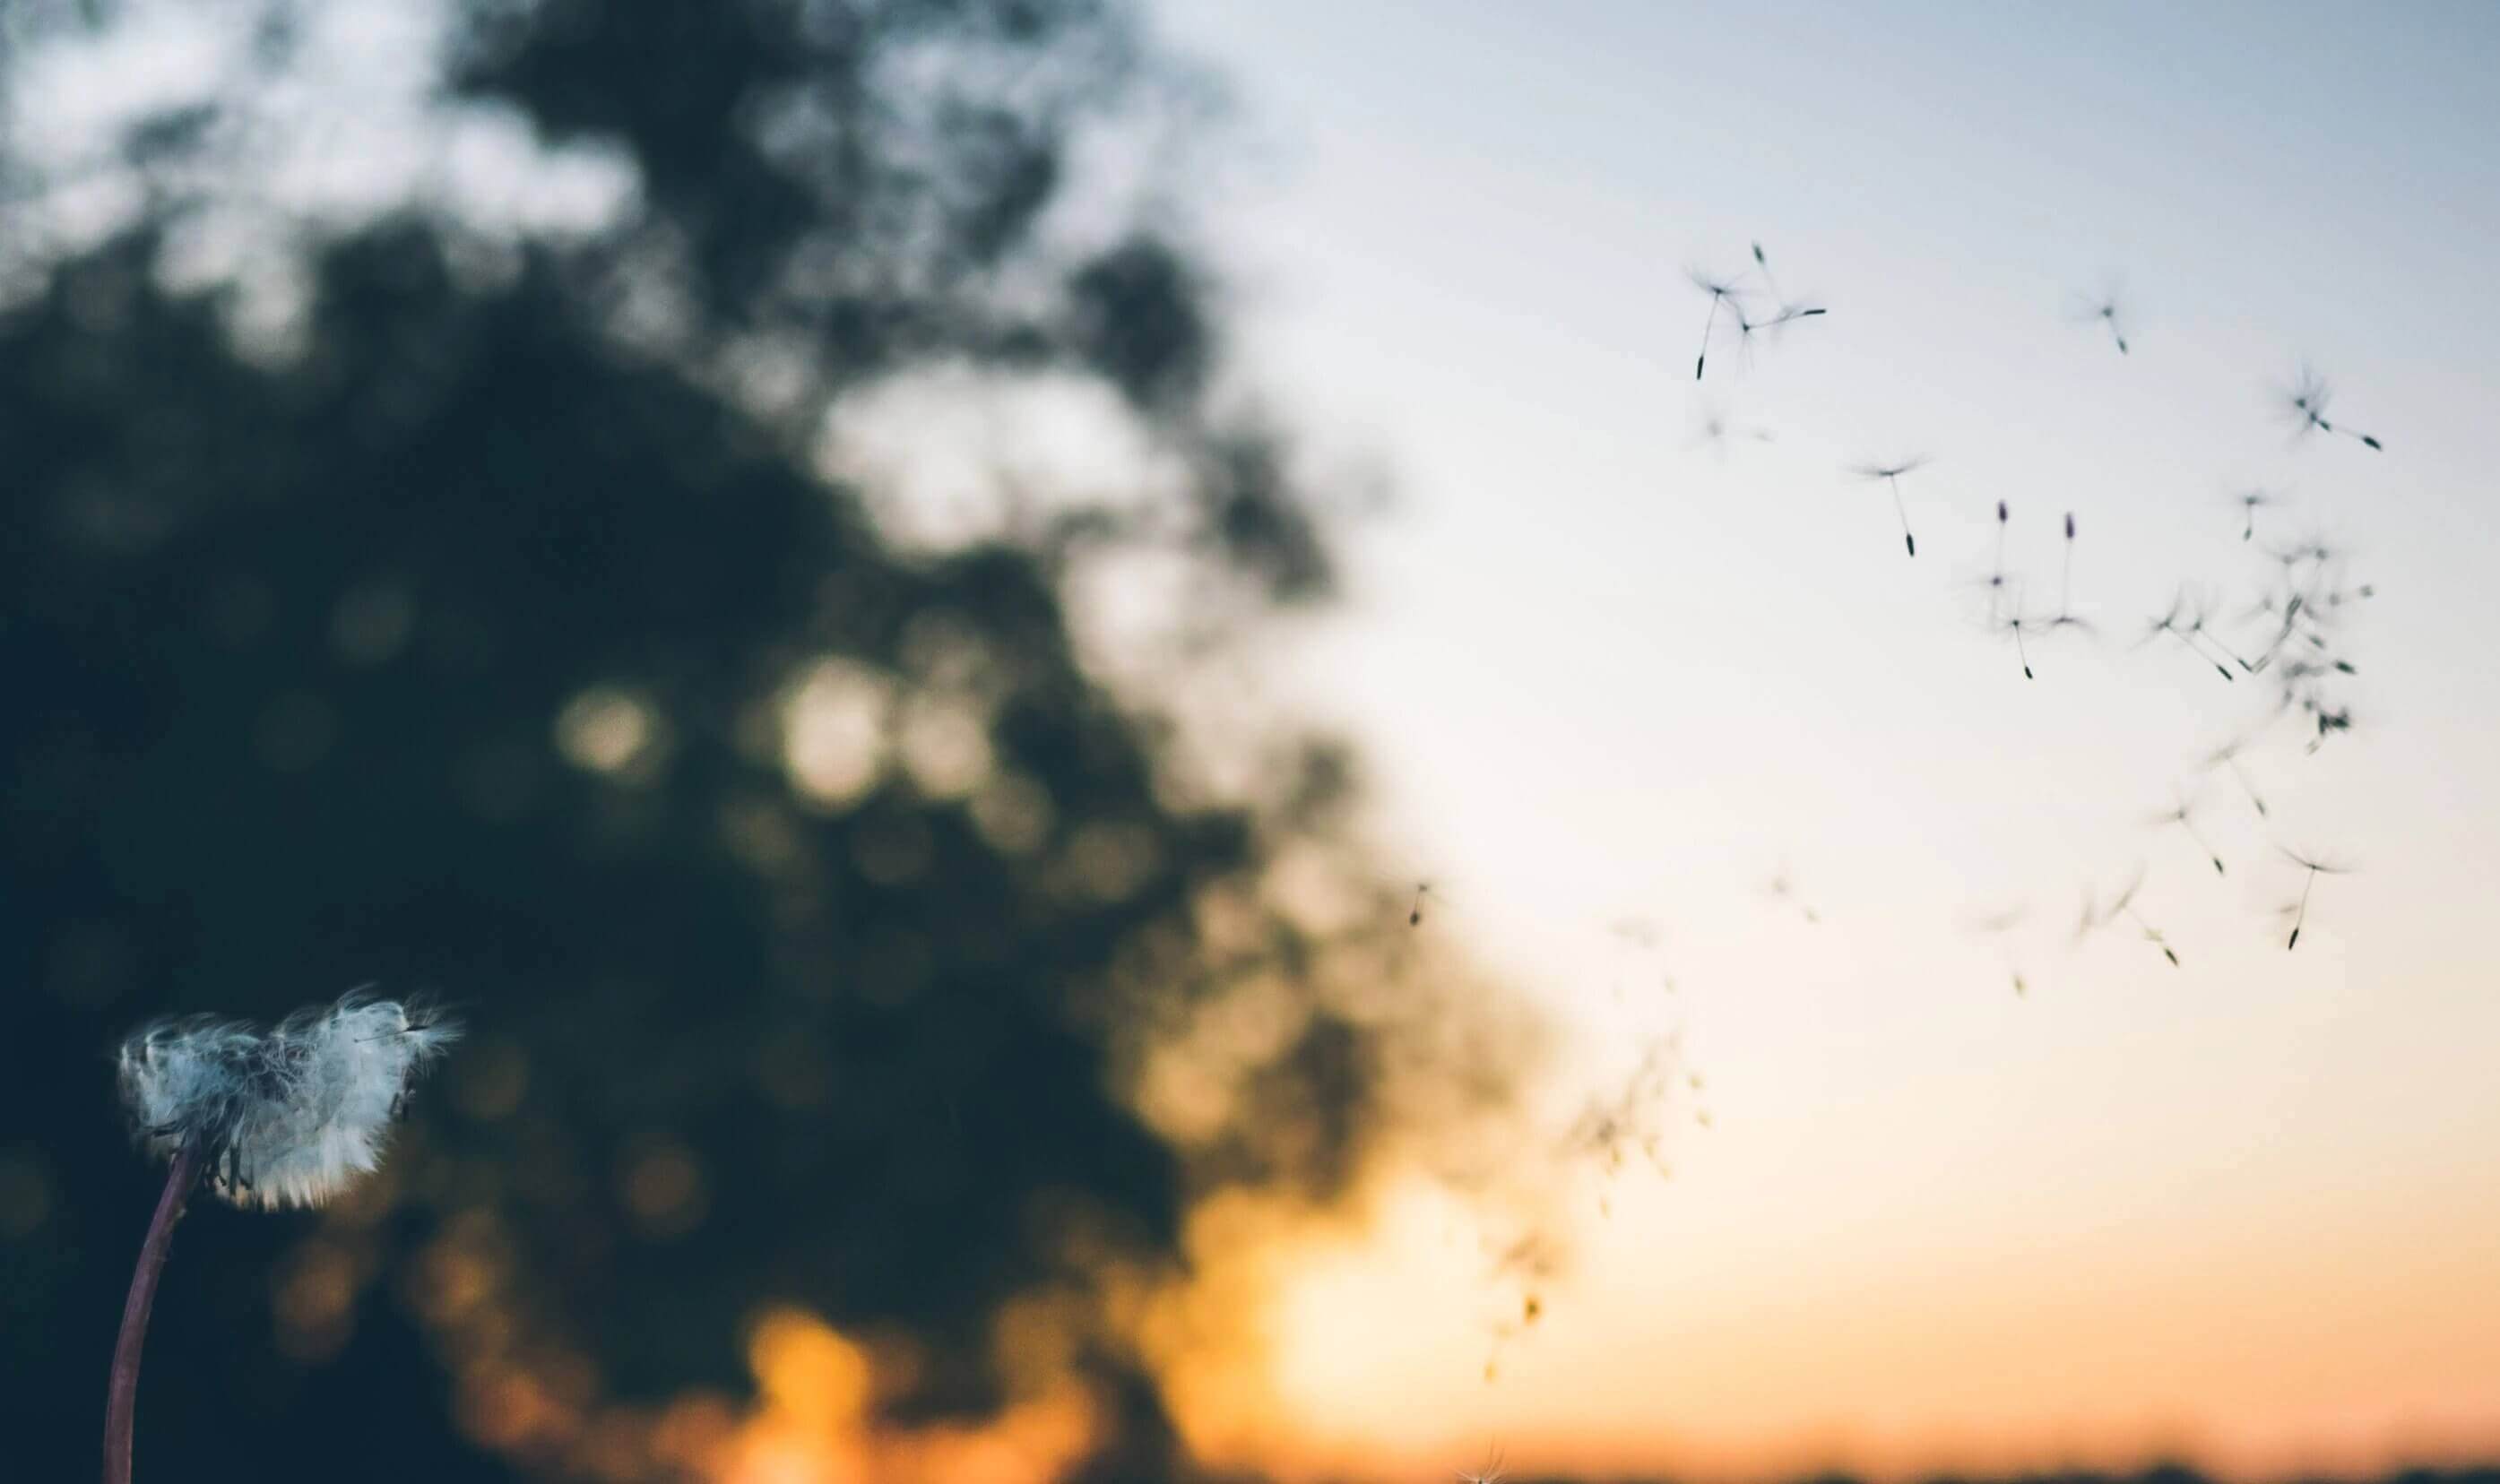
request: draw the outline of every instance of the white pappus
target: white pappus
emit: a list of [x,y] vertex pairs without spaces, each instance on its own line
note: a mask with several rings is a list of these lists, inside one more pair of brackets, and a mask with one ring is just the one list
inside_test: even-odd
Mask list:
[[414,1081],[460,1034],[456,1023],[422,1009],[354,991],[333,1005],[300,1010],[265,1032],[247,1023],[202,1016],[155,1021],[133,1033],[117,1050],[119,1090],[139,1140],[152,1156],[169,1162],[185,1144],[196,1144],[209,1186],[238,1208],[319,1207],[378,1166],[387,1133]]

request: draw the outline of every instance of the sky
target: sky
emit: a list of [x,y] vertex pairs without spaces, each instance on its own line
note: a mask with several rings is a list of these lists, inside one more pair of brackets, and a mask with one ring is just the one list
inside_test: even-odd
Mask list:
[[[1580,1033],[1555,1086],[1603,1087],[1638,1037],[1674,1025],[1708,1083],[1679,1104],[1666,1180],[1640,1168],[1585,1189],[1570,1265],[1487,1382],[1482,1253],[1429,1189],[1390,1197],[1376,1225],[1303,1253],[1270,1315],[1282,1413],[1229,1442],[1266,1459],[1441,1475],[1498,1445],[1517,1468],[1982,1467],[2182,1455],[2251,1476],[2500,1451],[2500,950],[2481,927],[2500,882],[2500,675],[2490,476],[2500,432],[2500,306],[2484,268],[2500,227],[2500,13],[2475,6],[1757,6],[1159,0],[1159,30],[1230,81],[1235,143],[1205,225],[1235,278],[1242,371],[1333,450],[1388,470],[1394,503],[1356,531],[1343,610],[1282,642],[1269,682],[1361,741],[1375,787],[1373,834],[1440,898],[1427,930],[1528,987]],[[2200,758],[2268,717],[2267,687],[2222,681],[2173,643],[2129,647],[2184,581],[2238,605],[2277,542],[2326,537],[2377,595],[2346,629],[2355,728],[2307,756],[2295,721],[2265,731],[2244,758],[2269,815]],[[1742,366],[1723,338],[1697,389],[1692,365],[1708,304],[1685,271],[1738,272],[1759,241],[1788,293],[1829,306]],[[1999,499],[2009,507],[2005,567],[2040,606],[2056,587],[2062,515],[2076,516],[2071,600],[2102,642],[2051,635],[2026,682],[2010,644],[1977,626]],[[2332,381],[2332,418],[2385,444],[2292,436],[2268,400],[2306,362]],[[2128,924],[2071,942],[2084,890],[2109,893],[2143,866],[2139,910],[2182,959],[2175,969]],[[2302,885],[2277,846],[2332,852],[2356,869],[2319,881],[2296,952],[2275,913]],[[1886,492],[1844,470],[1919,452],[1933,462],[1900,483],[1919,552],[1907,559]],[[2224,870],[2150,820],[2185,785]],[[2115,280],[2130,353],[2069,311]],[[2247,542],[2229,491],[2284,491]],[[1770,440],[1697,438],[1705,407]],[[1973,916],[2021,910],[2001,948],[1973,933]]]

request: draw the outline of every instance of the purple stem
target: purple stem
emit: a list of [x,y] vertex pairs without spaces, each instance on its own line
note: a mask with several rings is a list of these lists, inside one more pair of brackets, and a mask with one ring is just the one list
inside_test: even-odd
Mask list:
[[172,1159],[167,1180],[138,1257],[112,1363],[104,1448],[103,1484],[128,1484],[131,1479],[136,1395],[143,1344],[156,1289],[168,1256],[173,1229],[201,1172],[200,1148],[196,1140],[185,1140]]

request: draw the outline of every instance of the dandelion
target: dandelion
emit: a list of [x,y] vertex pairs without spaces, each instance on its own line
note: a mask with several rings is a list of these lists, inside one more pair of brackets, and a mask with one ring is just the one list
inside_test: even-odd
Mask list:
[[194,1186],[203,1182],[229,1205],[269,1210],[321,1206],[378,1168],[390,1124],[401,1114],[415,1078],[459,1035],[456,1024],[419,1009],[355,991],[331,1006],[299,1011],[266,1032],[245,1022],[199,1017],[154,1021],[129,1036],[116,1052],[119,1092],[141,1146],[170,1170],[136,1266],[111,1371],[105,1448],[105,1484],[126,1484],[130,1477],[135,1399],[143,1339],[174,1228]]

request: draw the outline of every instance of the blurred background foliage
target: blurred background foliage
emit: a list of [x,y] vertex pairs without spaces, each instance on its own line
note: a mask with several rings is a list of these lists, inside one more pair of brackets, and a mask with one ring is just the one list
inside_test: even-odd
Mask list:
[[[1354,834],[1352,759],[1243,697],[1242,646],[1331,593],[1326,485],[1225,367],[1220,308],[1178,191],[1213,96],[1113,5],[1069,0],[480,0],[466,4],[16,0],[0,20],[0,417],[9,514],[0,547],[0,747],[10,790],[0,943],[17,1014],[0,1047],[0,1415],[14,1478],[73,1478],[92,1468],[107,1350],[155,1178],[127,1149],[103,1055],[140,1018],[196,1009],[265,1017],[362,983],[447,998],[474,1031],[366,1193],[318,1218],[193,1211],[159,1304],[141,1408],[140,1468],[156,1478],[460,1478],[1187,1477],[1168,1382],[1224,1323],[1187,1307],[1196,1211],[1345,1210],[1377,1165],[1501,1116],[1532,1036],[1461,972],[1417,972],[1401,897]],[[1018,405],[1085,446],[1042,476],[947,432],[961,405]],[[970,512],[932,526],[911,470],[953,457]]]

